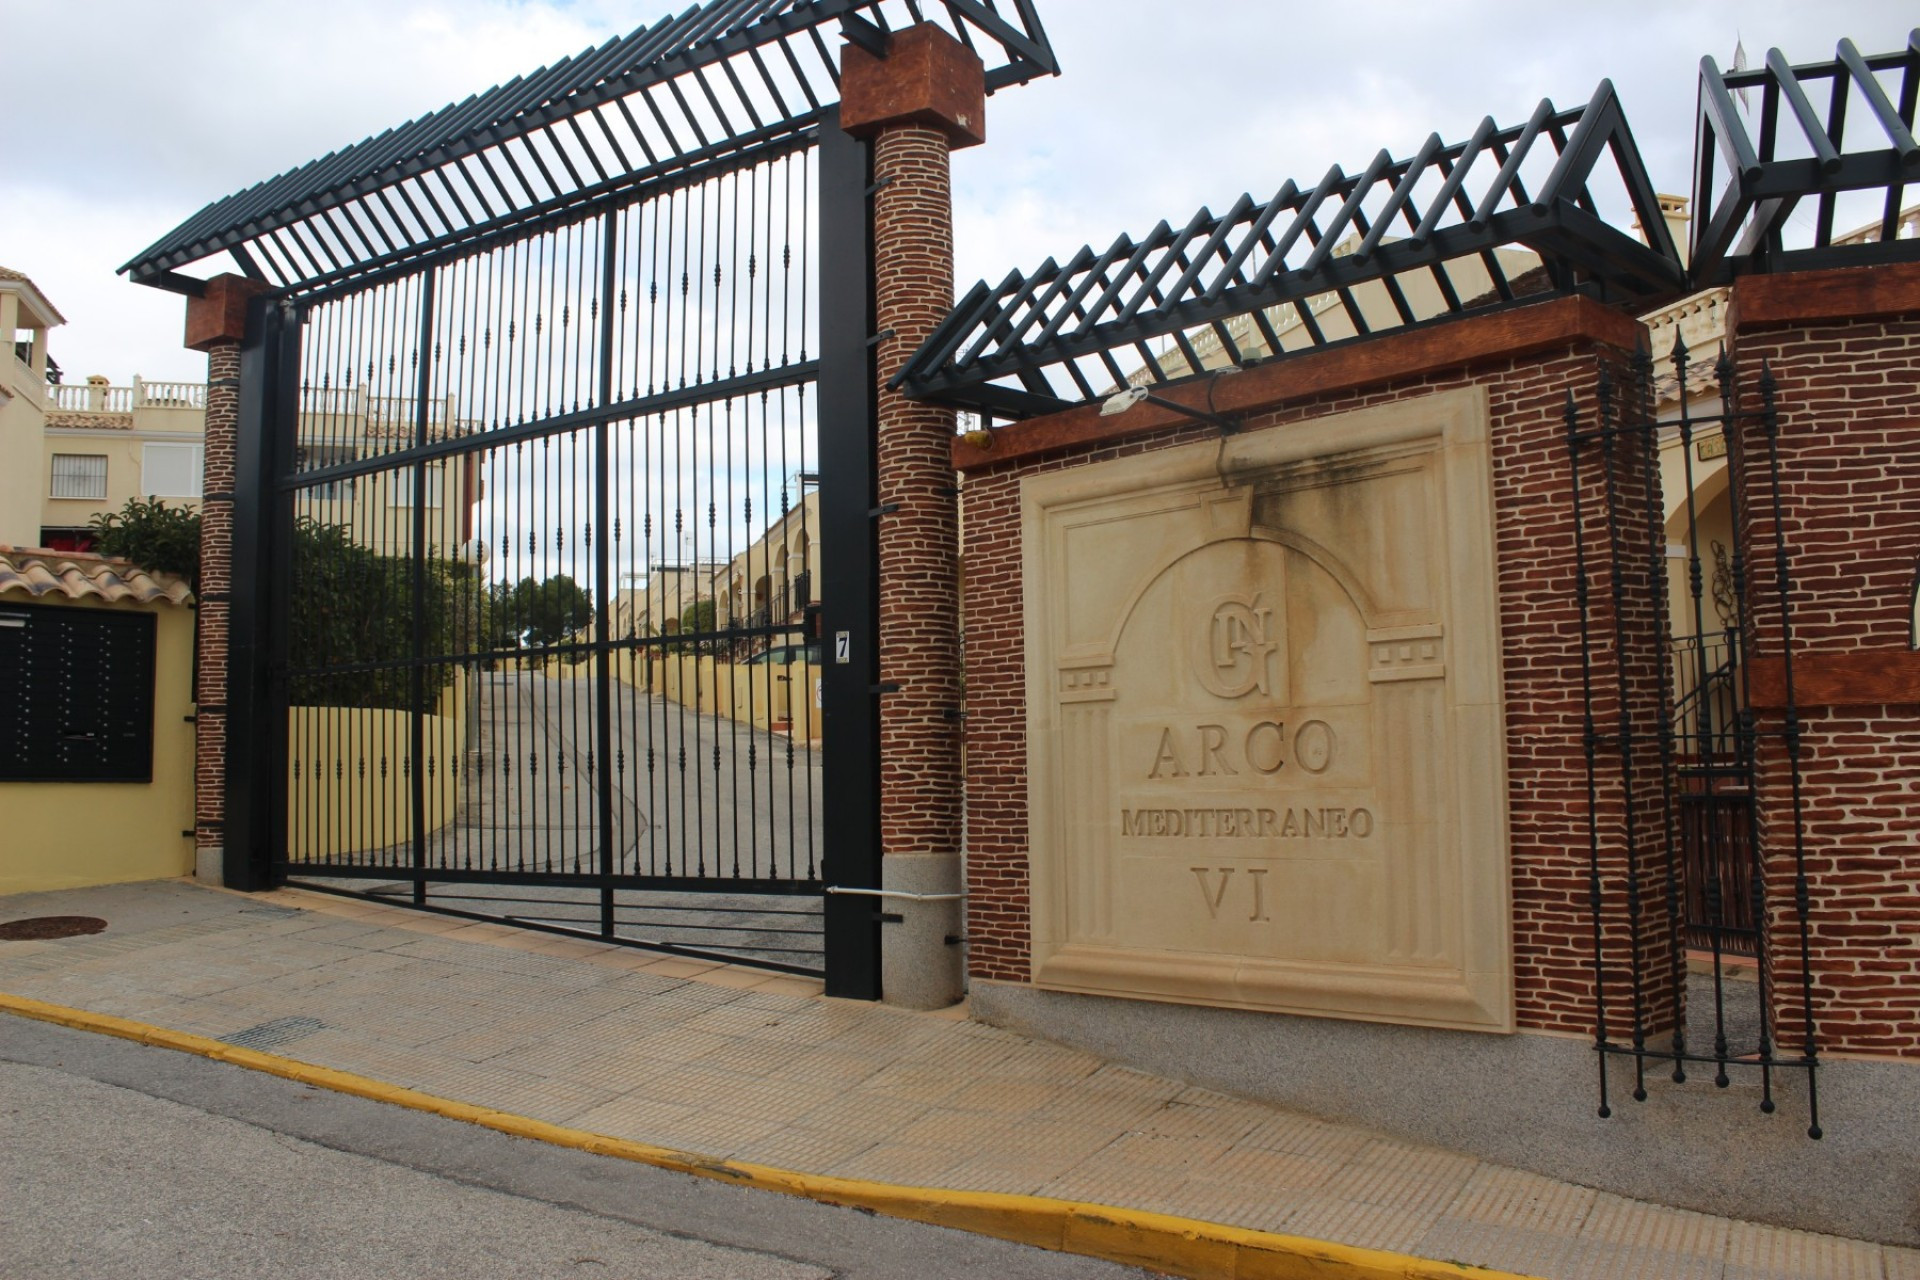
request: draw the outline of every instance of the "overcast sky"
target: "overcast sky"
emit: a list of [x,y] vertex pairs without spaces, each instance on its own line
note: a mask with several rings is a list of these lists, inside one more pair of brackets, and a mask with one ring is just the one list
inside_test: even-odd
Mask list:
[[[1405,156],[1432,130],[1456,142],[1484,115],[1517,125],[1543,96],[1564,107],[1585,102],[1603,76],[1614,80],[1657,187],[1687,191],[1698,58],[1710,53],[1726,67],[1740,38],[1755,65],[1773,45],[1797,62],[1829,58],[1842,35],[1868,53],[1901,47],[1920,14],[1909,0],[1622,0],[1606,5],[1485,0],[1295,4],[1272,0],[1036,0],[1063,66],[1062,77],[1003,92],[988,105],[988,144],[956,157],[958,285],[1170,220],[1179,225],[1203,202],[1220,210],[1244,190],[1263,200],[1289,176],[1308,186],[1333,162],[1357,169],[1382,147]],[[666,15],[667,0],[0,0],[0,49],[7,50],[8,126],[0,136],[0,263],[31,274],[68,318],[52,349],[70,377],[203,379],[205,359],[179,347],[183,301],[118,279],[115,268],[208,202],[423,112]]]

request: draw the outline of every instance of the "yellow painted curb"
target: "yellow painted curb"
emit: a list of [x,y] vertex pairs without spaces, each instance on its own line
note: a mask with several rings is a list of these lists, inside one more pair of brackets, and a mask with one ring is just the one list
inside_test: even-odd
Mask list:
[[170,1029],[0,992],[0,1012],[185,1052],[333,1091],[443,1116],[507,1134],[692,1175],[1041,1247],[1109,1260],[1197,1280],[1528,1280],[1511,1273],[1154,1213],[1026,1195],[910,1187],[820,1175],[710,1157],[597,1134],[432,1095],[361,1076]]

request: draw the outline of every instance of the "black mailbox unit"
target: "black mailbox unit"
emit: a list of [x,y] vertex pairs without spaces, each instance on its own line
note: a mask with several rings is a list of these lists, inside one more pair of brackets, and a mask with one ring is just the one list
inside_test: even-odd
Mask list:
[[157,620],[152,613],[0,602],[0,782],[151,782]]

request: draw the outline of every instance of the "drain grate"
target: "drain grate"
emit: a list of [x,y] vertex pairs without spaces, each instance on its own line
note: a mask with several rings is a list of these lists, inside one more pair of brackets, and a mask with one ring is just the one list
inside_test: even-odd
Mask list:
[[221,1038],[227,1043],[240,1047],[264,1050],[282,1046],[326,1028],[326,1024],[316,1018],[295,1016],[274,1019]]
[[80,916],[48,916],[22,919],[0,923],[0,941],[35,941],[68,938],[100,933],[107,928],[107,922],[100,918]]

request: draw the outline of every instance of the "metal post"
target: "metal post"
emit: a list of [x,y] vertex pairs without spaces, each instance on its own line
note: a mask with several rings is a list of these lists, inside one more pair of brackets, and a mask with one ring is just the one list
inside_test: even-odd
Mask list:
[[[418,906],[426,903],[426,806],[425,797],[426,643],[427,463],[419,460],[412,466],[412,550],[411,595],[410,736],[408,774],[412,827],[413,902]],[[428,268],[421,274],[420,311],[416,358],[416,391],[414,448],[423,450],[429,442],[430,398],[434,360],[433,317],[437,268]]]
[[598,822],[599,829],[600,935],[611,939],[615,927],[613,877],[615,869],[613,807],[611,613],[614,576],[611,564],[610,422],[605,414],[614,397],[614,293],[616,285],[616,247],[619,213],[611,210],[602,217],[602,268],[599,300],[599,355],[598,406],[601,412],[595,428],[595,507],[593,521],[595,590],[596,737]]
[[262,296],[251,299],[241,353],[240,414],[236,434],[231,551],[230,627],[228,649],[223,884],[239,891],[273,888],[285,825],[274,826],[274,814],[284,812],[284,779],[280,774],[286,746],[284,698],[275,698],[274,635],[286,631],[271,622],[289,587],[285,577],[275,578],[275,534],[277,443],[289,431],[286,385],[297,376],[299,327],[276,298]]
[[[830,887],[880,889],[877,546],[872,512],[876,501],[876,413],[874,356],[869,340],[874,325],[871,207],[872,146],[841,131],[837,108],[823,121],[820,164],[821,320],[820,419],[823,659],[824,833],[823,879]],[[880,998],[880,911],[872,898],[842,894],[825,897],[826,994],[846,998]]]

